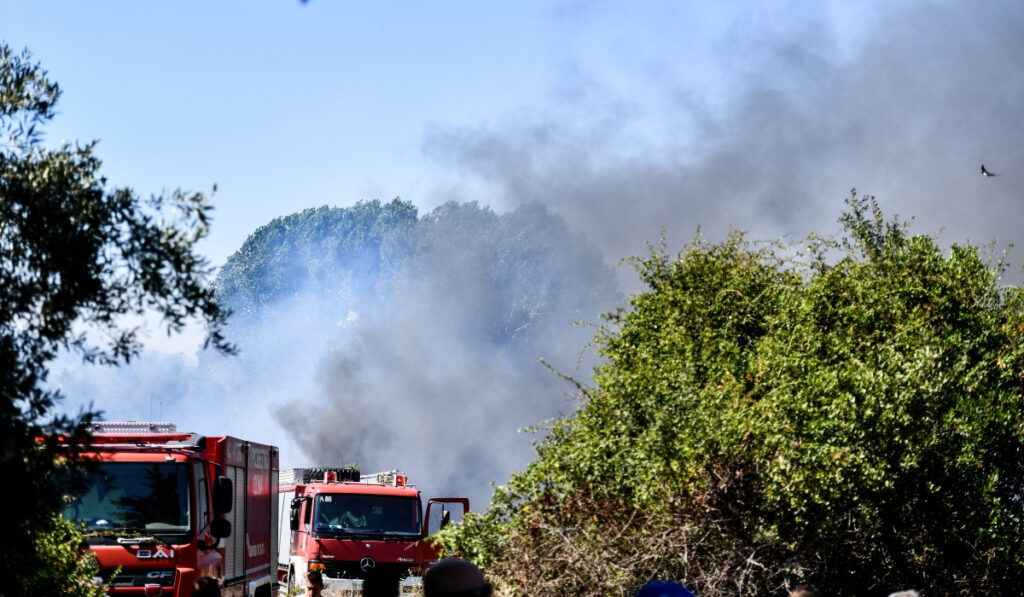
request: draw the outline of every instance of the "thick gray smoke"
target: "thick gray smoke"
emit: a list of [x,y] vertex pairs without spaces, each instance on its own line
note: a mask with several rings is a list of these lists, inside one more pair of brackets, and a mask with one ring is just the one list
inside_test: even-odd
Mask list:
[[[918,2],[880,12],[853,44],[843,40],[826,13],[780,31],[751,22],[739,23],[724,42],[745,57],[718,69],[729,69],[729,94],[707,93],[706,70],[678,73],[671,58],[661,61],[638,91],[620,92],[589,70],[585,59],[565,62],[565,77],[551,105],[531,106],[475,128],[436,126],[424,141],[425,153],[451,177],[424,204],[477,201],[496,210],[473,226],[456,226],[443,209],[434,216],[425,243],[405,275],[329,291],[308,279],[264,312],[262,321],[237,324],[244,341],[239,358],[202,357],[198,365],[183,358],[149,354],[126,370],[58,369],[53,380],[81,403],[95,402],[112,418],[159,417],[203,433],[230,433],[280,445],[285,466],[357,462],[365,469],[401,467],[432,493],[470,494],[476,501],[530,459],[529,437],[514,430],[576,407],[564,394],[572,388],[537,362],[539,357],[586,380],[590,362],[577,371],[575,362],[594,330],[569,325],[614,307],[606,270],[594,269],[588,243],[598,246],[606,265],[639,253],[665,229],[671,250],[701,232],[718,239],[731,227],[748,231],[752,239],[834,232],[849,188],[877,196],[887,214],[914,219],[913,232],[940,233],[945,242],[1021,243],[1024,202],[1024,3],[985,3]],[[507,229],[522,230],[519,242],[496,247],[481,231],[494,230],[499,216]],[[494,273],[519,263],[518,295]],[[621,268],[620,289],[636,291],[635,275]],[[549,297],[544,304],[516,303],[515,296]],[[603,10],[604,3],[568,3],[572,9]],[[567,230],[534,206],[535,202],[564,219]],[[664,118],[649,106],[672,105],[674,116]],[[983,179],[978,169],[982,163],[1001,176]],[[1016,279],[1020,252],[1013,252],[1010,276]],[[320,257],[296,254],[295,268]],[[608,53],[632,51],[609,45]],[[679,131],[666,142],[663,131]],[[523,320],[509,314],[538,314]]]
[[499,215],[476,204],[446,204],[417,220],[412,204],[370,202],[350,208],[322,208],[276,220],[255,233],[229,261],[219,280],[225,302],[236,310],[229,332],[240,348],[237,357],[202,354],[197,363],[151,353],[124,369],[56,369],[57,382],[100,405],[117,405],[105,413],[107,419],[144,418],[171,420],[181,428],[209,434],[229,434],[281,446],[281,466],[327,466],[357,463],[365,472],[400,468],[430,495],[469,496],[477,509],[485,506],[492,482],[501,483],[531,460],[533,435],[519,430],[575,411],[574,387],[546,366],[587,381],[596,357],[584,351],[596,331],[576,321],[598,322],[601,312],[614,310],[623,300],[595,245],[571,233],[564,222],[536,203]]
[[[599,312],[613,309],[622,300],[594,245],[570,234],[565,224],[535,204],[501,216],[472,204],[446,204],[419,221],[415,247],[400,269],[381,273],[372,293],[342,298],[320,295],[302,299],[317,303],[316,309],[272,306],[268,311],[281,321],[259,324],[279,333],[277,342],[284,355],[308,355],[315,383],[307,395],[299,395],[271,410],[300,446],[309,464],[358,463],[364,471],[401,468],[415,480],[445,494],[469,494],[479,507],[490,492],[489,482],[502,482],[531,459],[531,437],[517,430],[575,410],[577,404],[566,394],[575,389],[539,362],[542,358],[561,371],[588,379],[592,357],[577,371],[577,362],[595,330],[573,325],[576,320],[598,321]],[[301,312],[333,313],[337,319],[332,331],[311,342],[297,316]]]
[[[461,188],[471,187],[489,197],[496,208],[539,199],[600,246],[610,261],[644,252],[643,242],[657,238],[660,226],[666,227],[671,247],[692,239],[699,226],[705,235],[718,239],[731,227],[748,231],[753,238],[802,237],[809,232],[832,233],[850,188],[876,196],[887,213],[915,221],[914,232],[940,234],[945,241],[1021,242],[1024,201],[1024,4],[1017,2],[972,3],[925,2],[891,11],[878,20],[850,56],[842,52],[825,18],[751,46],[750,37],[767,32],[748,26],[734,33],[732,50],[749,47],[733,100],[724,105],[703,105],[686,73],[663,67],[642,97],[604,97],[581,119],[565,108],[538,110],[535,118],[518,117],[486,127],[436,130],[426,142],[427,152],[453,173],[452,186],[439,192],[445,197],[458,197]],[[640,132],[645,107],[659,102],[676,104],[676,117],[658,123],[662,131],[682,130],[675,143],[647,142]],[[1002,176],[985,180],[979,173],[982,162]],[[576,80],[585,65],[570,70]]]

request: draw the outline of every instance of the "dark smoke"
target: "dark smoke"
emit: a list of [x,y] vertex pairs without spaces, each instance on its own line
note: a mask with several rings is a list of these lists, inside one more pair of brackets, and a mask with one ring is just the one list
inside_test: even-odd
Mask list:
[[533,435],[519,430],[574,411],[573,386],[547,367],[587,380],[596,357],[584,351],[595,330],[576,321],[596,322],[623,301],[595,245],[571,232],[565,222],[534,203],[500,215],[476,204],[446,204],[417,219],[414,206],[396,201],[386,205],[371,201],[348,208],[321,208],[275,220],[252,235],[224,267],[218,280],[224,302],[236,311],[229,330],[240,351],[233,357],[203,353],[195,364],[181,357],[150,353],[131,366],[119,369],[57,369],[56,381],[98,404],[115,406],[105,418],[160,418],[177,423],[179,428],[210,434],[229,434],[281,446],[281,466],[324,466],[357,463],[365,472],[398,468],[430,494],[467,495],[478,509],[485,506],[492,482],[501,483],[531,460]]
[[[244,341],[239,358],[202,357],[198,365],[183,358],[147,355],[129,369],[59,369],[53,381],[74,390],[75,404],[92,401],[106,409],[109,418],[137,418],[148,411],[190,430],[241,435],[279,444],[285,466],[356,462],[366,468],[402,467],[429,491],[486,495],[486,481],[501,481],[529,459],[528,437],[514,429],[575,408],[567,385],[536,361],[540,356],[586,380],[590,369],[573,367],[593,330],[569,325],[613,307],[607,270],[593,265],[643,253],[664,227],[672,250],[701,232],[713,240],[732,227],[748,231],[752,239],[834,232],[849,188],[876,195],[887,214],[914,219],[913,232],[940,233],[945,242],[1020,243],[1024,182],[1024,4],[1006,1],[989,3],[914,2],[867,10],[875,15],[852,42],[828,15],[829,4],[801,6],[821,12],[790,27],[762,26],[759,12],[735,23],[720,43],[726,63],[712,50],[694,60],[674,60],[701,27],[665,18],[651,65],[638,86],[615,86],[589,67],[586,55],[560,57],[563,75],[549,104],[527,107],[475,127],[436,126],[424,141],[425,153],[452,178],[423,204],[478,201],[496,212],[470,204],[450,205],[424,217],[422,237],[400,276],[354,276],[372,284],[326,287],[317,276],[284,280],[289,291],[237,332]],[[558,30],[568,37],[586,34],[586,11],[614,10],[606,3],[570,2],[552,17],[576,24]],[[617,37],[589,42],[633,65],[639,63]],[[299,252],[291,266],[299,273],[323,252]],[[636,290],[635,275],[620,268],[619,288]],[[1001,176],[981,178],[982,162]]]
[[[269,415],[283,427],[302,451],[301,465],[359,464],[364,471],[400,468],[428,487],[449,494],[469,494],[481,507],[491,481],[500,483],[530,460],[532,436],[516,431],[577,408],[566,394],[573,388],[539,361],[544,358],[561,371],[588,379],[592,358],[578,371],[576,365],[594,330],[572,325],[576,320],[598,321],[600,313],[621,303],[611,272],[592,243],[570,233],[564,222],[534,203],[501,215],[475,204],[445,204],[411,224],[395,215],[409,212],[393,204],[361,204],[352,209],[312,210],[273,223],[254,234],[229,261],[218,283],[234,290],[223,297],[241,312],[235,323],[242,351],[238,358],[207,360],[204,367],[227,386],[268,404]],[[352,225],[354,213],[367,225]]]
[[[520,117],[487,127],[437,129],[426,142],[427,153],[457,174],[442,195],[450,196],[469,184],[485,190],[495,207],[539,200],[600,246],[610,262],[644,252],[643,242],[657,238],[660,225],[666,228],[671,246],[679,246],[701,229],[706,236],[719,238],[731,227],[747,231],[756,239],[833,232],[850,188],[877,196],[886,212],[915,222],[914,231],[983,245],[997,238],[1000,246],[1021,239],[1024,174],[1024,4],[1009,2],[976,4],[925,2],[887,12],[849,57],[822,18],[762,43],[750,43],[748,29],[737,31],[729,43],[750,53],[741,70],[736,97],[723,106],[702,103],[700,94],[686,87],[687,74],[669,66],[655,73],[667,83],[650,83],[661,98],[623,96],[590,103],[586,118],[569,118],[570,109],[540,110],[534,119]],[[675,103],[676,113],[659,123],[662,131],[688,131],[669,142],[653,141],[635,132],[645,116],[644,105]],[[982,163],[1007,174],[1002,178],[982,179],[979,170]],[[591,86],[600,85],[576,64],[569,74]]]

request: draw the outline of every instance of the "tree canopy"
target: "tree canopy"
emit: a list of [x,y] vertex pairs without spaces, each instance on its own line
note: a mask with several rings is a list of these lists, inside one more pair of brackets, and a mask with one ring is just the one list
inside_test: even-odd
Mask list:
[[[0,572],[8,594],[70,594],[93,589],[79,583],[78,573],[50,566],[60,559],[52,551],[64,544],[66,561],[74,563],[76,543],[66,543],[76,530],[56,520],[62,494],[54,479],[70,455],[57,441],[58,434],[83,434],[94,413],[84,413],[76,420],[52,414],[61,393],[45,387],[49,364],[61,350],[77,353],[90,362],[108,364],[126,363],[141,351],[138,331],[131,318],[155,312],[171,332],[180,330],[188,320],[197,319],[208,324],[207,342],[222,351],[232,351],[222,332],[228,313],[220,307],[208,282],[212,269],[195,251],[195,243],[206,235],[211,209],[206,195],[179,191],[142,200],[132,189],[107,187],[93,143],[46,148],[42,143],[42,129],[54,116],[60,90],[26,51],[19,54],[0,43],[0,335],[0,478],[18,491],[17,500],[8,500],[0,527]],[[38,444],[36,437],[51,438]]]
[[[487,295],[461,311],[463,319],[479,315],[474,324],[488,330],[495,342],[512,341],[515,329],[543,328],[538,322],[557,315],[567,318],[589,316],[597,304],[617,299],[613,278],[595,246],[570,233],[565,222],[536,203],[500,215],[475,203],[448,202],[421,216],[413,203],[396,198],[389,202],[361,201],[349,207],[319,207],[278,218],[256,230],[222,268],[216,282],[219,299],[235,313],[241,324],[258,322],[263,316],[280,317],[277,307],[285,300],[299,295],[317,296],[329,319],[355,306],[366,311],[410,300],[410,288],[429,278],[429,285],[453,294],[453,287],[464,286],[463,280],[479,280],[487,288],[474,290]],[[464,297],[447,296],[444,300],[456,303]]]
[[237,252],[230,256],[218,276],[217,284],[220,295],[242,318],[257,317],[281,299],[304,290],[313,290],[330,295],[340,287],[371,285],[370,291],[381,273],[395,268],[409,253],[406,238],[417,222],[418,212],[411,203],[396,199],[383,205],[380,201],[364,201],[347,208],[318,207],[275,219],[254,232]]
[[885,218],[875,199],[853,194],[848,200],[839,238],[813,236],[800,243],[752,242],[736,231],[715,245],[698,238],[673,257],[662,248],[633,261],[648,289],[608,316],[595,341],[607,362],[596,369],[593,385],[583,386],[576,415],[558,421],[538,447],[535,461],[496,492],[489,510],[446,532],[441,540],[480,563],[517,595],[625,595],[650,578],[682,579],[697,595],[778,594],[789,585],[811,583],[834,595],[882,595],[914,587],[931,595],[1009,594],[1024,585],[1024,295],[1019,288],[998,285],[1005,265],[982,255],[976,246],[953,244],[946,254],[933,237],[909,234],[907,224]]

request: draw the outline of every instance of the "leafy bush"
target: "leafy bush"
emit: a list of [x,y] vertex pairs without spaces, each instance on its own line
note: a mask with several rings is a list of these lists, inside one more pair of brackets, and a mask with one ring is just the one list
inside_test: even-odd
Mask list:
[[594,386],[580,389],[581,406],[574,417],[555,422],[532,464],[496,491],[489,510],[442,534],[441,541],[483,565],[510,593],[623,595],[652,578],[681,579],[699,595],[774,594],[795,583],[813,583],[834,595],[870,595],[913,586],[934,595],[1012,593],[1024,586],[1024,293],[999,286],[1002,264],[990,265],[975,247],[954,245],[945,256],[933,238],[908,234],[906,225],[886,220],[874,199],[853,194],[841,220],[845,234],[836,239],[812,236],[802,244],[752,243],[736,232],[717,245],[698,239],[673,258],[662,249],[633,262],[649,290],[631,297],[629,306],[609,315],[595,342],[607,362],[596,370]]
[[101,587],[93,583],[93,579],[99,576],[99,569],[95,559],[88,554],[81,532],[74,524],[55,516],[42,528],[33,529],[32,536],[34,541],[33,550],[19,559],[29,566],[20,568],[19,572],[5,581],[6,589],[12,595],[59,595],[71,597],[101,597],[106,594]]

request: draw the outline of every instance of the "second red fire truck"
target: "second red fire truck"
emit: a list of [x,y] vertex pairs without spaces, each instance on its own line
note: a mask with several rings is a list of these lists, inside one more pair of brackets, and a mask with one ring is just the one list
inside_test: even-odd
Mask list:
[[280,471],[280,513],[279,580],[291,587],[303,587],[308,570],[322,571],[328,589],[359,589],[363,579],[371,575],[383,575],[398,579],[408,577],[414,578],[439,557],[426,538],[453,518],[460,519],[469,509],[468,498],[436,498],[428,500],[425,513],[418,491],[401,472],[393,471],[363,475],[353,467],[295,468]]

